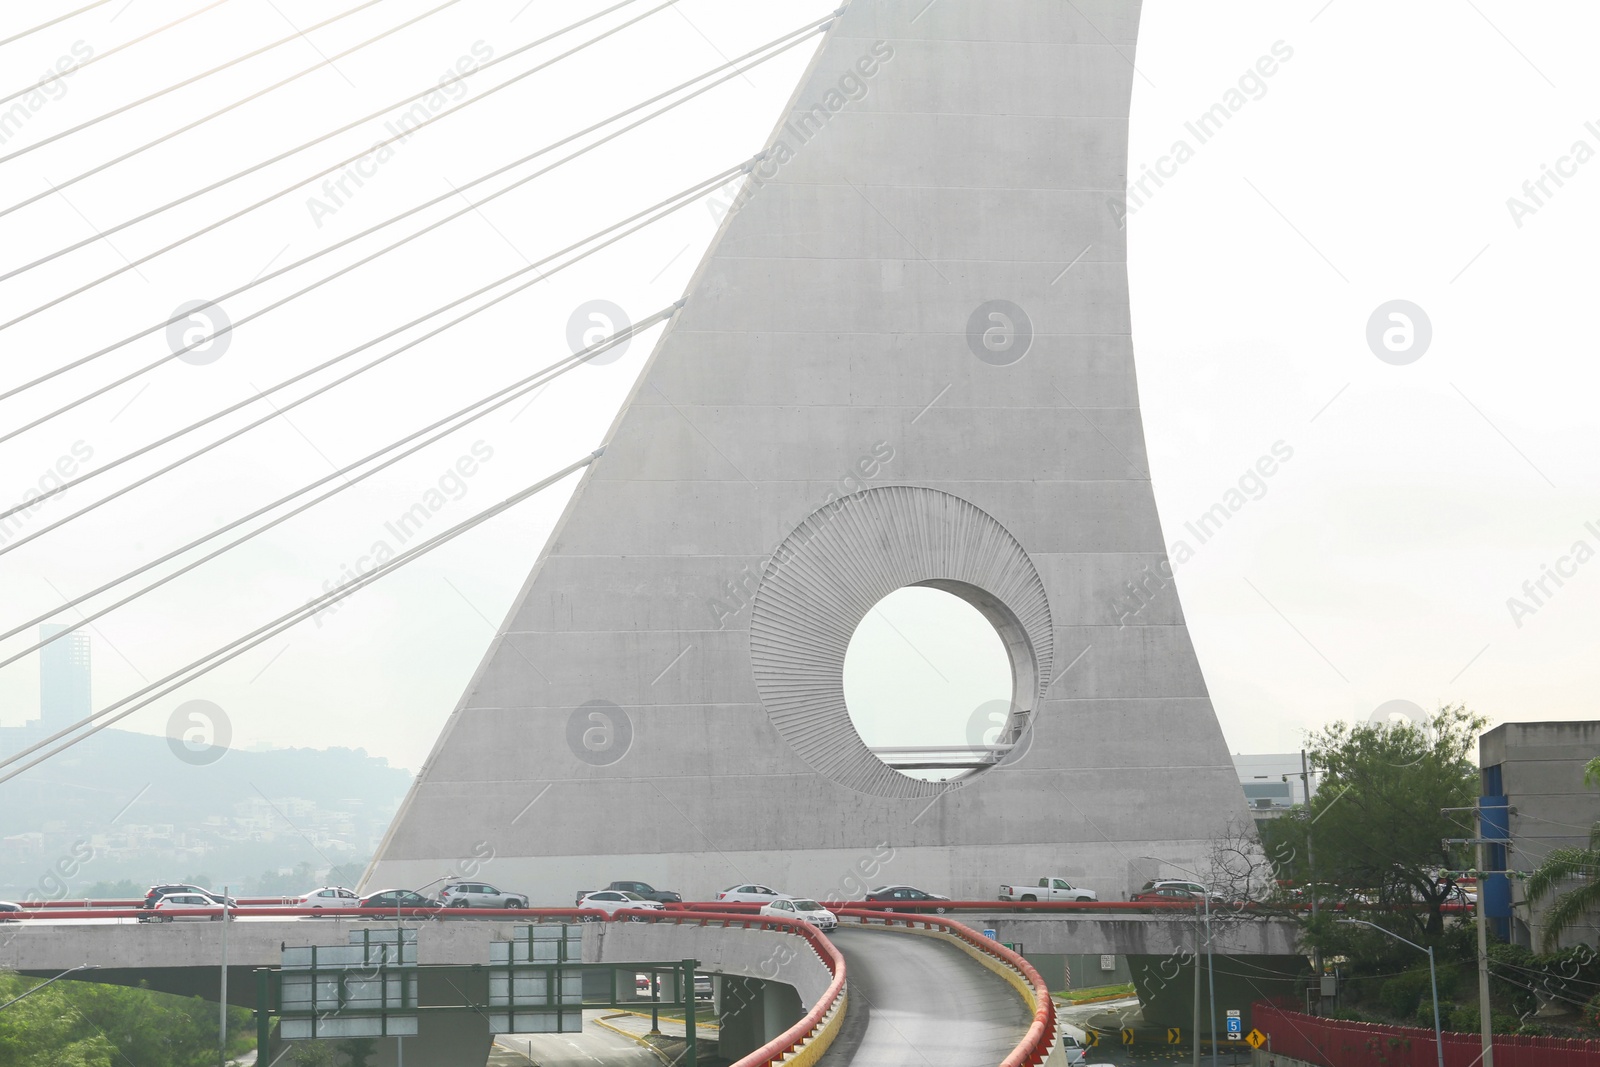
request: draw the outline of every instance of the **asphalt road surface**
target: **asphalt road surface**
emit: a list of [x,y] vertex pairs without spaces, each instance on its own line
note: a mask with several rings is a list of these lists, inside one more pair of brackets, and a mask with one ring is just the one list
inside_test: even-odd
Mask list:
[[499,1038],[488,1062],[491,1067],[527,1067],[530,1063],[542,1067],[661,1067],[661,1060],[653,1053],[632,1040],[595,1024],[594,1017],[600,1013],[586,1013],[584,1032],[580,1034],[546,1035],[508,1035]]
[[820,1067],[987,1067],[1000,1062],[1023,1038],[1033,1018],[1015,989],[953,945],[920,935],[841,929],[829,935],[846,958],[849,989],[849,1006],[843,1030],[820,1062]]

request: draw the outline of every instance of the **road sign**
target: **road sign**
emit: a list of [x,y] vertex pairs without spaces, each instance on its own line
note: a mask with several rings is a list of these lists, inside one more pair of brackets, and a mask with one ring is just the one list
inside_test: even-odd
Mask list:
[[1232,1018],[1237,1018],[1241,1017],[1241,1010],[1237,1009],[1228,1009],[1226,1013],[1227,1017]]
[[1176,1045],[1181,1044],[1181,1028],[1169,1027],[1167,1030],[1167,1043],[1171,1045]]
[[1250,1044],[1252,1048],[1258,1050],[1266,1043],[1267,1039],[1258,1029],[1253,1029],[1245,1039]]
[[1121,1039],[1124,1046],[1133,1046],[1135,1042],[1135,1034],[1134,1030],[1125,1028],[1121,1030]]
[[1100,1043],[1100,1034],[1092,1030],[1085,1031],[1085,1037],[1083,1043],[1086,1049],[1092,1049],[1098,1047]]
[[1236,1014],[1230,1013],[1230,1015],[1226,1020],[1227,1038],[1231,1041],[1241,1040],[1243,1036],[1242,1025],[1242,1018]]

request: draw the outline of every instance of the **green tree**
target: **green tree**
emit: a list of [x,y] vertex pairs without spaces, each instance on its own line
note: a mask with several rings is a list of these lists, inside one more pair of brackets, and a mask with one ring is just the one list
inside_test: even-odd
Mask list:
[[[1553,950],[1559,942],[1561,935],[1589,914],[1600,909],[1600,880],[1594,876],[1600,869],[1600,822],[1591,826],[1588,846],[1583,848],[1567,847],[1553,849],[1527,880],[1525,890],[1528,901],[1536,903],[1554,894],[1554,903],[1543,915],[1542,946],[1547,952]],[[1589,761],[1585,768],[1584,782],[1591,787],[1600,786],[1600,756]],[[1559,892],[1560,887],[1574,881],[1577,885]]]
[[[44,1064],[79,1067],[215,1067],[218,1041],[217,1005],[202,1000],[152,992],[147,989],[65,980],[41,989],[0,1013],[0,1067],[20,1067]],[[248,1010],[230,1009],[230,1052],[242,1053],[251,1045]],[[0,1003],[40,985],[39,980],[0,973]]]
[[[1468,812],[1445,813],[1444,809],[1471,807],[1479,793],[1479,772],[1471,755],[1487,720],[1460,706],[1443,706],[1424,723],[1336,723],[1308,737],[1308,749],[1321,777],[1317,792],[1295,818],[1277,820],[1266,851],[1281,871],[1325,900],[1404,906],[1395,921],[1415,923],[1416,931],[1438,939],[1444,929],[1442,907],[1459,894],[1450,868],[1461,865],[1465,852],[1443,844],[1443,839],[1473,836]],[[1340,940],[1331,924],[1334,915],[1330,908],[1321,914],[1321,929],[1308,931],[1308,940],[1327,948]]]

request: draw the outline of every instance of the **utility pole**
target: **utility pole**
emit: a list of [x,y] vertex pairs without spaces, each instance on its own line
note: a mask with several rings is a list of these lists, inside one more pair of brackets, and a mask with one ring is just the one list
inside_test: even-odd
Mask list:
[[[1503,837],[1487,838],[1482,811],[1481,797],[1469,808],[1442,808],[1442,815],[1454,812],[1472,812],[1476,818],[1477,837],[1461,839],[1444,839],[1442,843],[1446,850],[1452,845],[1472,845],[1476,847],[1477,881],[1476,921],[1481,1052],[1480,1061],[1483,1067],[1493,1067],[1494,1061],[1491,1005],[1489,986],[1489,962],[1487,952],[1486,902],[1488,855],[1486,849],[1489,844],[1509,845],[1509,840]],[[1497,870],[1496,874],[1509,874]]]
[[[1486,912],[1486,844],[1480,836],[1476,849],[1478,873],[1477,878],[1476,926],[1478,963],[1478,984],[1480,1015],[1480,1029],[1483,1067],[1494,1067],[1492,1024],[1489,987],[1489,965],[1487,953]],[[1479,833],[1483,832],[1480,814]]]
[[[1308,820],[1306,840],[1307,854],[1307,867],[1310,884],[1312,927],[1316,929],[1318,914],[1318,889],[1315,877],[1314,854],[1312,843],[1310,800],[1310,778],[1309,763],[1306,752],[1303,748],[1301,752],[1302,770],[1301,775],[1306,814]],[[1314,947],[1313,952],[1314,971],[1316,976],[1317,1003],[1319,1012],[1322,1006],[1321,985],[1323,974],[1323,960],[1320,947]]]

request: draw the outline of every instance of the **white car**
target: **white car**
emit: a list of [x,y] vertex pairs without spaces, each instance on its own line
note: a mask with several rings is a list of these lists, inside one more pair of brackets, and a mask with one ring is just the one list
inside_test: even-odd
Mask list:
[[764,885],[747,883],[731,887],[717,893],[716,899],[721,902],[755,903],[766,904],[778,898],[785,898],[789,895]]
[[1063,1049],[1065,1056],[1065,1061],[1068,1067],[1078,1067],[1086,1064],[1087,1050],[1079,1040],[1072,1035],[1062,1032],[1062,1039]]
[[837,916],[814,900],[799,898],[784,898],[775,900],[761,908],[759,914],[769,917],[795,919],[808,922],[822,930],[832,930],[838,926]]
[[[599,910],[613,916],[618,910],[635,909],[665,911],[665,905],[660,902],[651,900],[636,893],[611,890],[603,890],[586,894],[578,903],[579,908]],[[644,921],[641,917],[633,916],[633,921]]]
[[359,906],[359,899],[353,890],[341,887],[322,887],[301,896],[296,902],[298,906],[315,909],[328,908],[354,908]]
[[218,902],[210,897],[195,893],[170,893],[157,900],[144,920],[152,922],[169,922],[179,919],[208,919],[214,921],[221,919],[221,908]]
[[528,907],[528,898],[524,895],[502,891],[491,885],[479,882],[457,882],[448,884],[440,891],[439,898],[441,906],[456,908],[476,907],[480,908],[519,909]]

